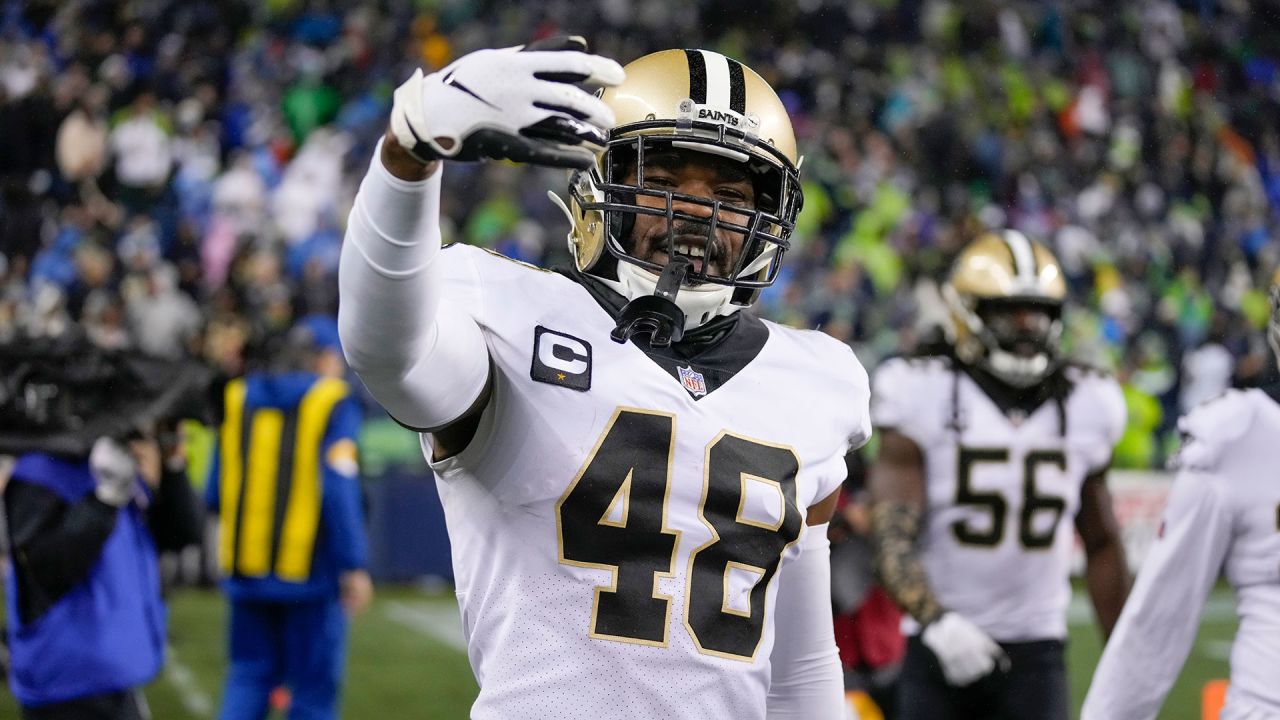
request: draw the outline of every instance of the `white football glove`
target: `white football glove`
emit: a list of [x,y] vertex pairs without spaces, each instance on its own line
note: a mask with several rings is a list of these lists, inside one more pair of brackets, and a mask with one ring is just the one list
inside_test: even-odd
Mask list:
[[988,634],[971,621],[957,613],[948,611],[924,628],[920,639],[938,658],[947,682],[954,686],[965,686],[991,673],[999,663],[1002,670],[1007,670],[1010,662],[1003,650]]
[[395,91],[390,125],[397,142],[423,163],[438,159],[469,161],[490,158],[557,167],[585,168],[593,163],[595,151],[604,146],[615,119],[613,111],[600,99],[575,85],[580,84],[596,87],[617,85],[626,77],[620,65],[613,60],[586,53],[585,39],[576,36],[551,38],[519,47],[479,50],[463,56],[440,71],[424,76],[420,69]]
[[127,448],[109,437],[100,437],[93,445],[89,458],[90,471],[96,482],[95,494],[99,500],[114,507],[122,507],[131,501],[137,489],[138,468],[134,458]]

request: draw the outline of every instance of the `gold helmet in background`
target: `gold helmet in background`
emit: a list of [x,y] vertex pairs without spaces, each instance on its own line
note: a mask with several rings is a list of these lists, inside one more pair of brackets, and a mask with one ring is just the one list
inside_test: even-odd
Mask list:
[[[617,289],[629,299],[652,294],[664,266],[635,256],[631,234],[637,214],[665,215],[672,221],[696,222],[707,228],[708,243],[703,252],[708,257],[716,229],[742,233],[744,240],[739,256],[719,275],[709,272],[709,266],[689,274],[675,301],[682,308],[690,328],[755,301],[761,291],[775,280],[803,199],[797,171],[800,163],[790,118],[775,92],[759,75],[735,60],[707,50],[666,50],[642,57],[625,66],[626,81],[603,91],[603,100],[615,111],[617,123],[594,167],[571,175],[569,213],[572,226],[568,241],[578,269],[618,282]],[[673,192],[644,186],[645,156],[657,150],[672,148],[710,153],[741,162],[748,169],[756,195],[756,208],[738,211],[747,221],[737,225],[721,218],[714,221],[673,210]],[[700,203],[714,209],[729,207],[726,203],[675,194],[675,201]],[[605,251],[618,260],[616,279],[601,261]],[[638,194],[660,200],[645,207],[636,202]],[[674,242],[670,236],[667,257],[676,257]],[[636,182],[623,182],[634,168]]]
[[956,260],[942,292],[951,314],[948,335],[961,362],[982,368],[1015,389],[1029,387],[1044,379],[1058,367],[1062,332],[1062,310],[1066,294],[1066,285],[1060,265],[1050,250],[1015,230],[1003,230],[982,235],[964,248]]

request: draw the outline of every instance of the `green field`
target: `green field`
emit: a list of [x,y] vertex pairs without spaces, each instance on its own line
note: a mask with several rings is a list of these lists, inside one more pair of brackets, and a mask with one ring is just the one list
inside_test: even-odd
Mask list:
[[[452,594],[428,594],[410,588],[380,586],[374,607],[353,624],[342,717],[354,720],[396,719],[421,720],[450,720],[464,717],[477,688],[460,645],[461,633]],[[225,605],[221,597],[213,591],[183,590],[170,597],[172,653],[166,672],[146,691],[156,720],[192,720],[215,717],[225,666],[224,633]],[[1219,588],[1210,600],[1197,644],[1160,717],[1170,720],[1199,719],[1199,693],[1205,680],[1227,676],[1226,652],[1235,628],[1228,591]],[[1074,700],[1078,709],[1100,651],[1100,639],[1082,603],[1073,606],[1069,659]],[[17,718],[12,695],[0,689],[0,718]]]

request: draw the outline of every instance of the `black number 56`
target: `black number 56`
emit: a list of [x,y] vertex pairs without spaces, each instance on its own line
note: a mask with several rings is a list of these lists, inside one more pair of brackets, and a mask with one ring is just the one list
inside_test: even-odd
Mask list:
[[[1006,463],[1009,459],[1009,450],[999,448],[959,448],[958,460],[956,505],[978,507],[990,514],[990,521],[983,530],[974,530],[967,520],[957,520],[950,526],[956,539],[963,544],[985,547],[998,546],[1003,540],[1009,503],[1000,492],[977,492],[972,488],[971,481],[973,466],[978,463]],[[1052,545],[1058,523],[1067,505],[1062,497],[1039,494],[1036,484],[1036,468],[1042,464],[1051,464],[1065,470],[1067,461],[1062,451],[1033,451],[1025,456],[1023,464],[1023,502],[1019,516],[1019,542],[1026,549],[1044,549]],[[1052,518],[1045,532],[1036,532],[1034,520],[1037,512],[1051,512]]]

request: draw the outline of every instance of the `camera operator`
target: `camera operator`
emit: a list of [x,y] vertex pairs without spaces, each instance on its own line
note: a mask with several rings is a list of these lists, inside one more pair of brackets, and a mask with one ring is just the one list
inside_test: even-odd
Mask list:
[[[200,541],[199,504],[187,479],[183,445],[164,418],[178,417],[176,398],[200,384],[183,382],[194,373],[174,365],[174,373],[161,372],[169,367],[113,357],[101,362],[82,346],[69,344],[52,350],[5,346],[0,354],[6,381],[18,378],[0,392],[0,418],[7,420],[0,436],[0,453],[15,456],[3,494],[10,561],[7,582],[8,641],[11,654],[9,681],[24,720],[136,720],[151,717],[140,689],[162,668],[166,631],[157,555],[160,550],[178,549]],[[37,407],[30,397],[51,399]],[[87,435],[95,427],[111,430]]]

